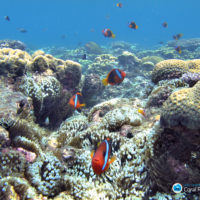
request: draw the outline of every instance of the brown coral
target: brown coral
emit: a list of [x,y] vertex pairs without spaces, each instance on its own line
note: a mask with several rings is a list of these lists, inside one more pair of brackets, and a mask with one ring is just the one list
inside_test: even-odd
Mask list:
[[172,93],[164,104],[163,109],[161,116],[161,123],[166,127],[173,127],[181,125],[191,129],[199,129],[200,127],[200,81],[192,88],[184,88],[173,93]]
[[59,81],[60,81],[64,88],[69,89],[73,89],[79,84],[81,77],[81,65],[78,63],[70,60],[66,60],[64,65],[58,65],[56,69],[56,74]]
[[2,75],[14,78],[14,77],[18,76],[22,76],[25,72],[31,65],[32,58],[31,57],[27,52],[17,49],[16,50],[9,48],[2,48],[4,49],[0,49],[0,75]]
[[200,72],[200,59],[190,60],[191,61],[186,61],[175,59],[168,59],[170,60],[165,60],[160,62],[156,64],[152,73],[152,81],[155,83],[159,82],[161,80],[177,78],[181,77],[182,75],[183,74],[187,72]]
[[165,60],[158,63],[156,65],[152,73],[152,80],[155,84],[156,83],[161,80],[166,79],[178,78],[179,77],[184,73],[188,71],[188,68],[185,62],[185,61],[175,59],[171,59],[169,60]]

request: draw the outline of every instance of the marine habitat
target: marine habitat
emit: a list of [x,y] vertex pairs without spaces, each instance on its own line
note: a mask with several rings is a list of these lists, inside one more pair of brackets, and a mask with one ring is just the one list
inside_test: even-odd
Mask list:
[[200,200],[200,28],[199,24],[200,14],[200,1],[172,0],[165,1],[157,0],[59,0],[55,1],[51,0],[7,0],[1,2],[0,24],[1,28],[0,35],[0,200]]

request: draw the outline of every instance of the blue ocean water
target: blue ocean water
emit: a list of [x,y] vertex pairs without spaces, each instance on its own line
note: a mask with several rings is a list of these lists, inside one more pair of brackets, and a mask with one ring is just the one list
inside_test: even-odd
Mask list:
[[[194,0],[112,0],[44,0],[1,0],[0,25],[0,39],[15,39],[20,40],[32,47],[39,48],[50,45],[75,47],[90,41],[94,41],[101,45],[109,44],[112,41],[125,41],[140,44],[147,47],[151,47],[157,44],[161,41],[165,42],[172,39],[172,35],[179,33],[183,33],[185,38],[194,38],[200,36],[200,26],[198,25],[200,17],[199,6],[200,8],[200,0]],[[105,38],[101,31],[105,28],[110,28],[116,36],[116,39]],[[135,21],[139,28],[135,30],[129,28],[127,24],[131,21]],[[161,24],[165,21],[168,23],[168,28],[164,28]],[[18,28],[23,28],[27,30],[27,33],[21,33]],[[120,1],[123,5],[121,9],[115,5]],[[3,16],[9,16],[11,20],[7,22]]]

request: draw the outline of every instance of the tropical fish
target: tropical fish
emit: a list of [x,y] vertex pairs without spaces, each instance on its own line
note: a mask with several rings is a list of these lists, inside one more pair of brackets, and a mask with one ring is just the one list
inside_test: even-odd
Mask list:
[[99,175],[108,170],[110,164],[114,162],[116,159],[116,157],[114,155],[110,160],[111,148],[111,142],[109,138],[108,138],[103,141],[102,142],[97,149],[95,153],[93,151],[91,154],[92,162],[92,166],[94,173]]
[[181,47],[179,46],[178,46],[174,48],[176,49],[175,50],[180,54],[182,53]]
[[178,40],[184,35],[181,33],[175,35],[174,34],[173,39]]
[[4,18],[5,20],[10,21],[10,17],[9,16],[5,16]]
[[105,85],[105,86],[109,84],[111,85],[120,84],[124,79],[126,75],[127,74],[123,71],[119,69],[112,69],[108,74],[106,78],[102,80],[103,85]]
[[79,109],[85,106],[85,104],[83,102],[83,98],[81,93],[79,92],[78,92],[70,98],[69,103],[71,107],[75,109]]
[[167,22],[163,22],[162,25],[165,29],[166,28],[168,27],[168,23]]
[[85,54],[83,54],[82,57],[83,60],[86,60],[87,59],[87,55]]
[[139,108],[138,111],[138,113],[142,114],[145,118],[146,117],[146,113],[144,109],[143,108]]
[[115,34],[113,34],[113,32],[109,29],[105,28],[107,29],[103,29],[102,32],[105,37],[111,38],[115,38]]
[[137,29],[138,29],[138,27],[134,21],[133,21],[131,22],[130,22],[128,26],[130,27],[128,28]]
[[17,30],[22,33],[26,33],[28,31],[26,29],[22,28],[18,28]]
[[117,3],[116,5],[117,7],[122,8],[122,3]]

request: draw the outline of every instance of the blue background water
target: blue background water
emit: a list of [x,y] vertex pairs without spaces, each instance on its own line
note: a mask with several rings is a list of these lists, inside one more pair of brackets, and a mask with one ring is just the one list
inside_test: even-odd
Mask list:
[[[200,6],[200,0],[118,0],[44,0],[1,0],[0,25],[0,39],[18,39],[33,47],[40,48],[51,45],[75,47],[90,41],[94,41],[102,45],[112,41],[118,40],[141,44],[149,47],[156,44],[160,41],[167,41],[172,39],[172,35],[179,33],[183,33],[185,38],[190,38],[199,37],[200,33],[200,28],[199,24],[200,14],[199,10]],[[116,39],[105,38],[101,32],[104,28],[110,28],[116,35]],[[128,28],[129,21],[135,21],[139,28],[135,30]],[[161,25],[165,20],[168,24],[168,28],[163,28]],[[24,28],[29,32],[25,33],[19,32],[18,28]],[[123,4],[123,8],[118,8],[115,4],[119,2]],[[10,23],[4,19],[7,14],[11,19]],[[65,38],[61,38],[64,34]]]

